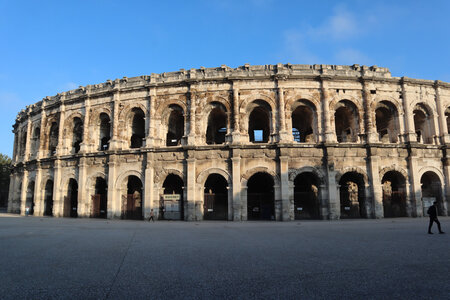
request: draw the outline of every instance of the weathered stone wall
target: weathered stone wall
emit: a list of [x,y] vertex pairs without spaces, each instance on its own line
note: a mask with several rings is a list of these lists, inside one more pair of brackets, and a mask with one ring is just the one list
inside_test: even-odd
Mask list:
[[[448,122],[450,107],[450,84],[445,82],[392,77],[386,68],[360,66],[302,65],[272,65],[191,69],[148,76],[118,79],[62,93],[31,105],[19,113],[14,126],[15,139],[8,211],[24,213],[32,197],[35,215],[45,215],[46,195],[53,199],[53,216],[64,216],[70,195],[69,180],[74,179],[78,183],[77,216],[92,217],[96,178],[103,178],[107,184],[107,217],[112,218],[124,217],[124,205],[130,176],[136,176],[142,184],[142,215],[147,218],[151,209],[160,214],[160,198],[164,191],[163,183],[171,173],[183,181],[182,202],[184,220],[202,220],[205,215],[205,184],[211,174],[220,174],[227,183],[228,220],[248,220],[248,183],[255,174],[268,174],[273,181],[273,217],[277,220],[291,220],[302,217],[300,182],[295,179],[305,173],[315,180],[308,195],[315,195],[318,209],[317,219],[335,219],[352,215],[355,205],[358,217],[377,218],[399,216],[396,211],[404,210],[403,216],[423,216],[423,199],[436,198],[440,203],[441,214],[446,214],[450,192],[450,172],[447,156],[450,140]],[[220,119],[224,120],[215,135],[224,134],[223,141],[207,144],[208,128]],[[107,146],[103,145],[100,114],[108,115],[110,130]],[[75,146],[75,117],[82,121],[81,144]],[[257,127],[261,126],[262,141],[250,141],[256,139]],[[391,194],[400,195],[398,204],[391,204]],[[391,181],[399,187],[393,194],[390,190]],[[295,138],[295,129],[303,140]],[[343,203],[352,199],[352,204]]]

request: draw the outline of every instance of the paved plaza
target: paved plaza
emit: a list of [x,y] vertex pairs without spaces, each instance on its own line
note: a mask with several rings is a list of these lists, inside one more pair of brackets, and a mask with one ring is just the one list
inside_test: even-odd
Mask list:
[[450,299],[450,217],[440,217],[445,234],[427,235],[427,218],[406,219],[270,222],[154,222],[113,220],[24,217],[0,214],[0,261],[1,299],[211,299],[215,298],[246,299]]

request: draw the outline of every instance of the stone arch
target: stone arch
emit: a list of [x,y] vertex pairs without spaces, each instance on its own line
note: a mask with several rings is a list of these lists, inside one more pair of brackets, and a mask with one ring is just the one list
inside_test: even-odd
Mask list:
[[142,172],[140,172],[136,170],[127,170],[129,171],[122,172],[116,179],[114,185],[114,189],[119,189],[121,188],[121,184],[123,184],[124,180],[129,176],[135,176],[140,179],[143,184],[145,182],[143,176]]
[[169,110],[171,105],[177,105],[181,107],[183,111],[184,114],[186,114],[187,108],[186,103],[180,100],[176,99],[169,99],[171,100],[164,101],[159,104],[155,110],[154,116],[157,117],[158,115],[161,119],[167,114],[167,110]]
[[229,173],[225,170],[220,168],[210,168],[203,170],[197,177],[196,183],[201,186],[203,186],[205,183],[209,175],[214,174],[218,174],[222,176],[226,179],[229,186],[231,185],[231,177]]
[[241,102],[240,109],[244,109],[247,113],[248,111],[248,106],[253,102],[259,100],[265,101],[271,108],[272,112],[278,111],[277,110],[276,100],[271,97],[270,96],[259,93],[256,95],[250,95],[247,97],[245,97],[244,101]]
[[83,124],[84,122],[84,115],[82,114],[78,111],[75,111],[73,112],[65,118],[64,123],[64,127],[67,128],[72,128],[74,119],[78,117],[78,118],[82,120]]
[[274,186],[279,186],[280,184],[280,180],[278,174],[274,171],[270,170],[268,167],[264,167],[260,166],[261,167],[256,167],[249,170],[241,177],[241,182],[242,186],[246,187],[247,185],[248,180],[255,174],[258,173],[266,173],[272,176],[274,181]]
[[445,182],[445,179],[443,174],[441,170],[439,168],[432,166],[427,166],[421,168],[418,173],[418,177],[421,178],[427,172],[431,172],[436,174],[439,178],[441,184],[442,186]]
[[334,129],[338,142],[357,142],[359,134],[364,133],[363,119],[364,119],[363,115],[364,111],[361,111],[361,107],[356,104],[356,102],[348,99],[342,99],[337,101],[333,107],[332,113],[330,115],[330,122],[334,125]]
[[112,112],[110,108],[106,107],[99,107],[101,108],[96,108],[96,109],[90,112],[90,121],[89,119],[90,125],[100,126],[101,121],[100,116],[103,112],[104,113],[108,115],[111,120],[112,118]]
[[210,98],[208,98],[203,101],[201,101],[201,105],[197,105],[196,108],[196,115],[201,115],[205,114],[205,109],[208,104],[215,102],[222,104],[225,108],[227,112],[231,112],[232,111],[231,102],[226,97],[218,95],[215,95]]
[[375,129],[378,134],[378,140],[381,142],[387,142],[394,143],[398,142],[398,137],[400,133],[400,117],[398,103],[383,99],[379,99],[375,104],[373,102],[372,105],[373,109],[370,109],[369,116],[374,124]]
[[86,185],[85,185],[87,189],[89,189],[93,186],[95,186],[95,182],[98,177],[102,178],[106,181],[107,181],[107,177],[106,173],[99,171],[97,171],[89,176],[86,180]]
[[396,165],[392,165],[394,166],[387,166],[379,170],[379,178],[382,179],[387,172],[394,171],[398,172],[405,178],[406,182],[409,182],[409,178],[408,174],[406,170]]
[[[240,120],[240,127],[248,134],[250,142],[262,142],[267,143],[271,141],[271,134],[275,131],[276,122],[274,118],[276,112],[271,105],[271,104],[264,100],[260,99],[255,99],[249,103],[245,108],[246,113]],[[261,137],[257,136],[259,133]]]
[[78,181],[77,178],[77,173],[74,169],[70,169],[70,170],[64,172],[60,182],[59,188],[63,190],[65,186],[69,183],[70,179],[74,179]]
[[162,168],[159,172],[155,172],[157,171],[155,169],[154,182],[154,183],[158,185],[158,187],[162,187],[163,183],[167,176],[171,174],[179,176],[183,181],[184,183],[185,181],[183,172],[177,169],[171,169],[173,168],[167,169]]
[[119,115],[119,120],[126,120],[127,123],[131,117],[133,109],[136,108],[138,108],[142,110],[145,116],[149,115],[148,114],[148,111],[146,106],[144,104],[137,102],[140,100],[136,99],[131,103],[127,104],[120,110]]
[[400,114],[403,110],[403,105],[398,99],[391,96],[385,95],[381,95],[383,96],[380,96],[373,98],[371,103],[370,106],[371,111],[374,111],[377,107],[379,104],[379,103],[384,101],[392,103],[392,105],[396,108],[398,113]]
[[289,181],[293,182],[298,175],[300,174],[309,172],[314,174],[315,175],[316,175],[320,182],[320,184],[325,184],[326,182],[326,178],[324,173],[319,169],[315,167],[310,166],[307,166],[296,169],[290,169],[289,172]]
[[292,133],[294,137],[294,141],[299,142],[317,142],[319,134],[319,116],[317,106],[315,103],[307,99],[301,98],[291,103],[290,109],[287,111],[288,115],[288,120],[290,120],[287,125],[288,131]]
[[300,100],[305,100],[310,102],[313,104],[317,111],[321,111],[321,106],[320,95],[318,92],[317,95],[316,95],[312,93],[308,93],[291,91],[285,91],[285,109],[287,113],[290,109],[292,112],[292,108],[294,103]]
[[[209,144],[221,144],[225,142],[225,138],[226,134],[230,133],[231,114],[227,107],[223,103],[216,101],[209,101],[203,108],[202,113],[199,117],[200,133],[202,140]],[[224,133],[221,129],[225,126],[226,130]]]
[[425,102],[421,101],[416,103],[413,107],[412,111],[414,123],[413,126],[416,133],[417,138],[417,142],[422,142],[425,144],[434,144],[434,137],[436,133],[435,130],[435,116],[438,116],[429,105]]
[[438,115],[436,109],[436,107],[431,106],[429,103],[420,98],[416,99],[409,104],[411,111],[413,111],[417,106],[421,106],[425,107],[429,114],[434,117]]
[[362,175],[364,180],[365,185],[368,185],[369,183],[368,175],[367,174],[362,168],[358,167],[347,167],[343,169],[342,170],[342,171],[336,173],[335,180],[336,178],[336,182],[339,182],[342,176],[347,173],[350,172],[354,172]]

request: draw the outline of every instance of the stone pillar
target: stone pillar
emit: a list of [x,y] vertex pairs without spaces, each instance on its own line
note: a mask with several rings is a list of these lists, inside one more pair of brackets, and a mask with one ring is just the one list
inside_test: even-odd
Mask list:
[[328,78],[322,76],[321,78],[320,76],[321,84],[322,101],[323,107],[323,118],[322,118],[324,123],[323,130],[323,142],[329,143],[332,142],[336,142],[336,135],[330,120],[330,98],[328,90],[328,84],[327,80]]
[[28,172],[26,168],[24,166],[22,181],[21,185],[20,198],[20,211],[21,215],[25,215],[26,202],[27,194],[28,176]]
[[40,159],[45,157],[46,152],[46,148],[45,150],[44,146],[46,144],[44,140],[45,140],[46,135],[45,132],[47,132],[47,128],[45,128],[46,120],[46,113],[44,107],[44,101],[42,101],[42,107],[41,114],[40,127],[39,146],[37,150],[38,152],[36,155],[36,159]]
[[365,122],[367,142],[369,143],[373,143],[378,141],[378,137],[373,122],[373,117],[374,113],[371,108],[372,97],[371,96],[369,84],[366,80],[363,80],[362,85],[363,83],[363,91],[362,91],[364,103],[364,108],[365,112],[364,116]]
[[111,137],[109,149],[112,150],[117,150],[121,148],[121,145],[119,139],[118,127],[119,123],[118,116],[119,118],[120,98],[120,91],[119,89],[115,89],[113,96],[113,109],[111,121],[112,129],[112,137]]
[[187,181],[186,185],[187,189],[187,210],[185,213],[185,220],[190,221],[197,220],[197,214],[198,216],[197,208],[198,204],[196,202],[195,192],[196,182],[195,178],[196,168],[196,160],[191,153],[186,160],[187,169],[186,167],[187,173]]
[[419,169],[417,165],[417,158],[414,152],[414,149],[411,149],[411,155],[408,159],[409,174],[410,182],[410,195],[409,202],[407,198],[407,217],[419,217],[423,216],[422,199],[422,193],[420,179],[418,173],[417,173]]
[[372,203],[371,207],[374,209],[370,213],[371,216],[377,218],[383,218],[384,215],[382,197],[383,197],[382,186],[381,182],[382,178],[380,178],[378,170],[379,170],[379,157],[376,152],[378,150],[371,148],[369,151],[373,153],[368,153],[369,172],[369,190],[372,197]]
[[446,109],[443,105],[441,98],[440,81],[436,80],[434,85],[435,91],[435,97],[438,115],[440,135],[442,144],[450,143],[450,136],[448,131],[447,122],[445,114]]
[[156,91],[154,89],[150,89],[149,91],[148,104],[149,110],[148,117],[146,120],[147,135],[146,140],[146,148],[154,146],[154,140],[156,136],[155,129],[155,108],[156,94],[155,96]]
[[232,164],[232,192],[233,196],[232,201],[233,221],[242,221],[242,213],[243,207],[241,201],[241,168],[240,163],[241,159],[239,153],[235,153],[234,154],[235,150],[233,150],[233,157],[231,158]]
[[404,142],[417,142],[417,137],[415,132],[414,123],[414,117],[413,113],[410,109],[408,99],[408,95],[406,78],[404,76],[401,83],[402,85],[403,104],[404,112],[405,135],[405,137]]
[[117,155],[110,155],[108,165],[108,175],[107,206],[107,219],[117,218],[121,218],[121,199],[122,195],[120,193],[120,182],[117,188],[114,184],[116,179],[116,175]]
[[89,152],[91,147],[88,146],[90,146],[89,141],[90,136],[89,131],[94,124],[89,124],[90,116],[90,101],[89,94],[85,100],[85,111],[83,123],[83,131],[82,142],[80,145],[80,152],[84,153]]
[[42,179],[42,171],[41,166],[39,161],[36,165],[35,185],[34,190],[35,211],[34,214],[36,216],[43,216],[44,209],[43,196]]
[[233,118],[234,122],[233,122],[232,143],[237,144],[241,143],[240,134],[240,124],[239,105],[240,105],[239,98],[239,89],[237,88],[233,88]]
[[10,213],[15,213],[19,212],[17,210],[15,198],[15,187],[19,185],[17,177],[17,173],[11,173],[10,176],[9,194],[8,197],[8,205],[7,212]]
[[184,126],[189,129],[187,141],[188,146],[189,145],[195,145],[196,143],[195,138],[196,140],[196,117],[195,113],[196,107],[196,93],[195,91],[191,91],[191,92],[187,94],[188,101],[189,117],[189,126]]
[[284,221],[288,221],[292,220],[291,217],[290,192],[289,194],[289,176],[288,165],[289,157],[287,156],[280,156],[279,159],[280,168],[281,199],[282,203],[281,204],[282,211],[281,212],[281,218],[280,220]]
[[55,159],[53,168],[54,170],[54,174],[53,195],[53,214],[55,217],[59,217],[63,216],[64,208],[64,196],[61,191],[66,189],[66,187],[61,186],[61,162],[59,159]]
[[446,152],[445,150],[446,156],[443,160],[443,167],[445,184],[444,189],[445,193],[445,197],[443,197],[443,201],[445,205],[447,215],[450,215],[449,207],[450,205],[450,150],[449,152],[448,148]]
[[28,113],[27,126],[27,137],[25,146],[24,157],[24,161],[28,161],[30,157],[30,145],[32,136],[31,135],[31,121],[30,116]]
[[282,142],[288,142],[292,140],[292,134],[288,134],[290,133],[286,130],[286,119],[285,104],[284,93],[284,89],[279,87],[278,90],[278,95],[279,115],[279,120],[280,124],[279,133],[279,141]]
[[59,120],[58,129],[58,144],[56,148],[56,156],[60,156],[66,153],[66,148],[63,141],[64,141],[64,128],[65,114],[65,110],[64,101],[63,103],[64,96],[61,100]]
[[153,158],[151,153],[147,153],[147,160],[145,172],[144,185],[144,205],[143,203],[144,211],[144,218],[146,219],[150,218],[150,213],[151,209],[154,209],[154,214],[156,218],[157,212],[155,209],[153,201],[153,197],[154,191],[153,192],[154,176],[154,172],[153,163],[152,165]]
[[88,159],[85,157],[80,157],[79,161],[78,170],[78,193],[77,197],[78,203],[78,217],[90,217],[90,207],[91,198],[89,194],[89,188],[86,184],[87,180],[87,168],[89,167],[86,161]]
[[327,147],[326,163],[328,190],[328,219],[332,220],[339,219],[340,215],[340,201],[339,186],[336,182],[336,173],[334,169],[334,148]]

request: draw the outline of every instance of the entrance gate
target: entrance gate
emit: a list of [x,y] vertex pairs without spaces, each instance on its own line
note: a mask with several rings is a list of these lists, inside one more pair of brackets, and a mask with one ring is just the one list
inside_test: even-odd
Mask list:
[[215,193],[204,194],[204,220],[227,220],[228,216],[227,194]]
[[139,193],[135,193],[133,194],[127,194],[126,196],[122,196],[126,199],[123,199],[125,203],[124,216],[125,219],[141,220],[142,218],[142,201]]
[[319,213],[319,207],[317,204],[317,198],[316,193],[312,192],[294,192],[294,207],[295,219],[318,219],[320,214]]
[[275,220],[274,207],[274,202],[273,195],[269,195],[266,193],[248,193],[247,199],[248,203],[248,220]]
[[107,208],[106,195],[102,194],[94,194],[96,195],[92,195],[92,217],[95,218],[106,218],[107,216]]
[[405,193],[402,191],[392,191],[389,195],[389,193],[384,191],[383,194],[383,201],[384,217],[387,218],[402,217],[406,217],[407,215],[406,208],[406,204],[405,206],[406,200]]

